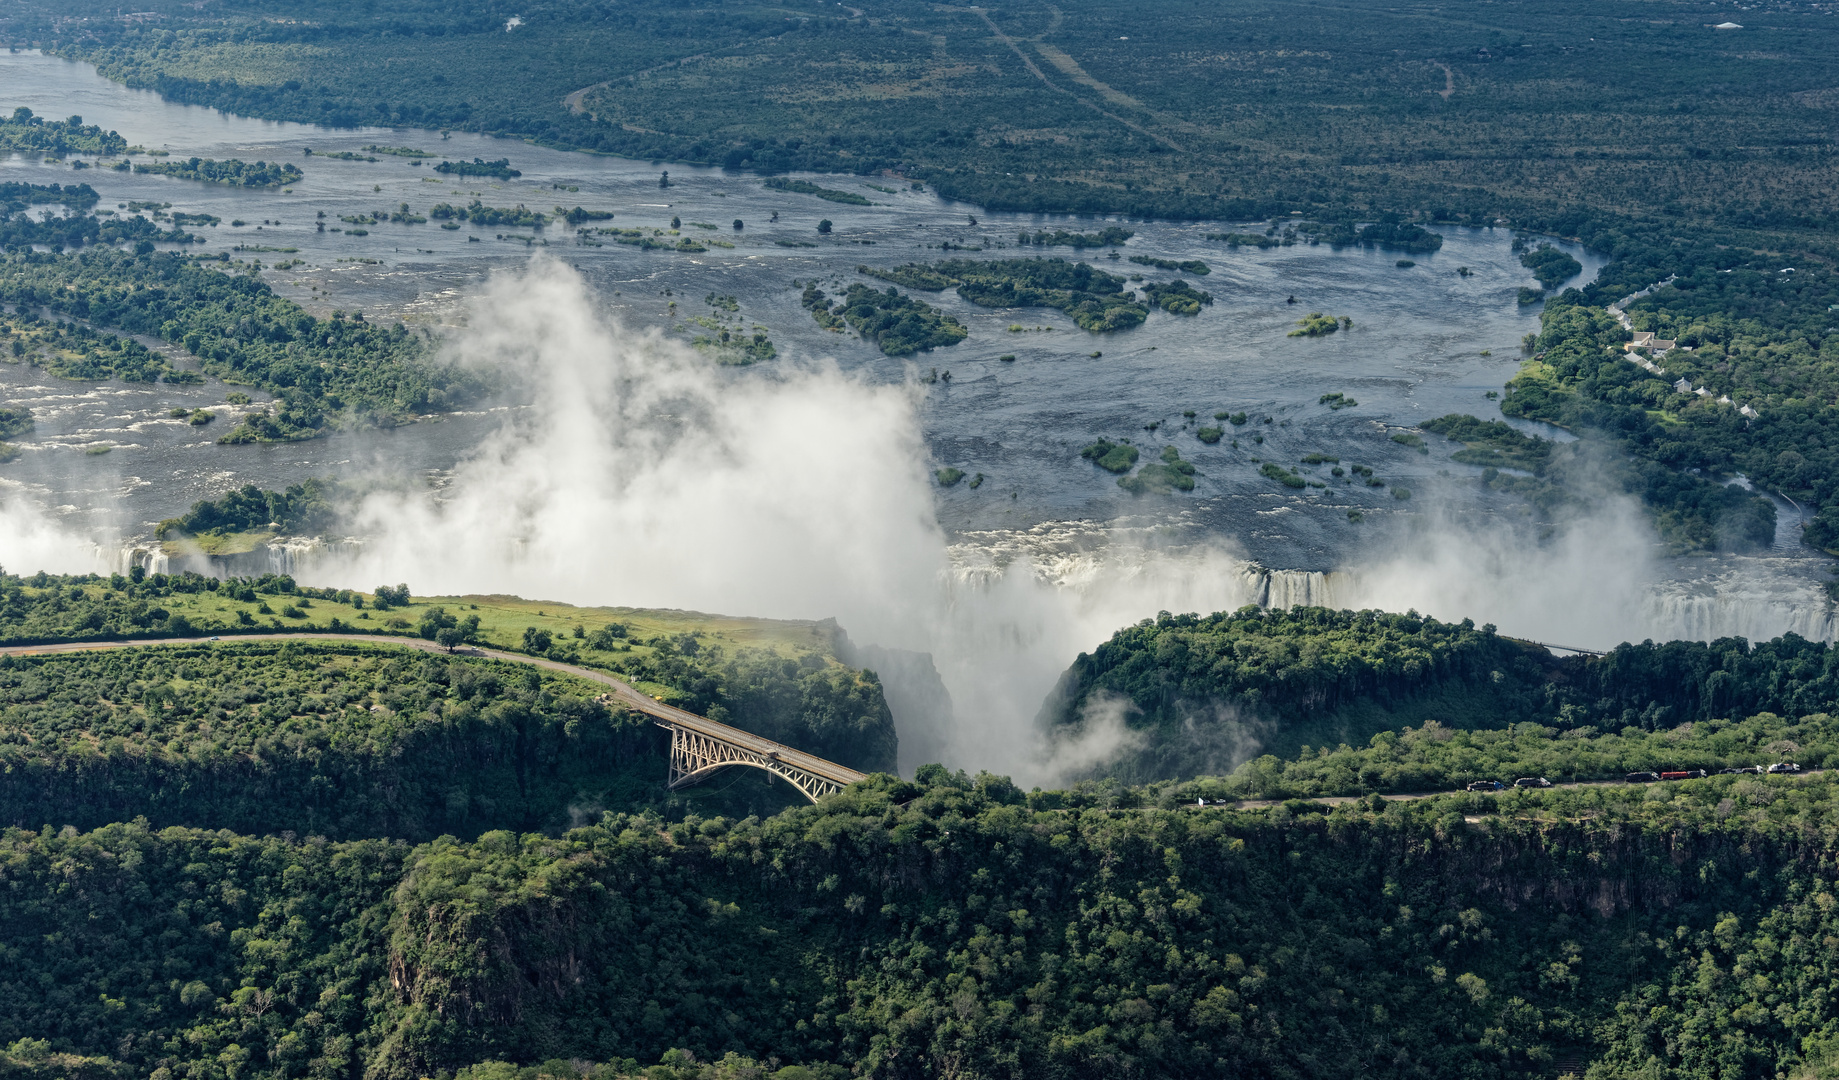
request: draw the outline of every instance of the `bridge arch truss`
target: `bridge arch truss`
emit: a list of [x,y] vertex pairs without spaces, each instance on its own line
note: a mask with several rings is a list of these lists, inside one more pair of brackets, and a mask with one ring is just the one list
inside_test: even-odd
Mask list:
[[791,784],[813,803],[842,790],[851,780],[834,774],[842,768],[833,765],[826,775],[800,765],[775,749],[743,746],[711,734],[675,724],[659,723],[672,731],[669,788],[676,791],[700,783],[721,769],[737,765],[757,768],[777,776]]

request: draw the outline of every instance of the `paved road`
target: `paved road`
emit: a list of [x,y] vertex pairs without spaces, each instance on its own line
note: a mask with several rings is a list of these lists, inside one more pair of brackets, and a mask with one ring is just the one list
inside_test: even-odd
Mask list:
[[609,696],[630,709],[648,715],[665,727],[681,727],[756,753],[774,756],[785,763],[845,785],[865,778],[866,774],[720,722],[662,703],[609,674],[584,667],[521,654],[466,645],[452,651],[425,639],[305,632],[230,635],[222,638],[194,637],[0,647],[0,655],[31,656],[158,646],[209,644],[215,640],[230,642],[308,639],[388,645],[442,655],[482,657],[525,664],[580,678],[609,687]]

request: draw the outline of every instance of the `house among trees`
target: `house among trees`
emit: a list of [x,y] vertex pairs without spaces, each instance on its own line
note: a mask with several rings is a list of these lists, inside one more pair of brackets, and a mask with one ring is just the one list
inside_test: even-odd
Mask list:
[[1659,339],[1651,332],[1636,332],[1633,336],[1633,340],[1624,347],[1627,352],[1634,352],[1638,350],[1650,350],[1656,355],[1662,355],[1678,346],[1676,340]]

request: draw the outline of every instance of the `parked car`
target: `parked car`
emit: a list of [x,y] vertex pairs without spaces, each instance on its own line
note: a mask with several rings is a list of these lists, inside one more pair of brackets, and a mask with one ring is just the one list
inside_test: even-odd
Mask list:
[[1651,772],[1632,772],[1625,775],[1625,782],[1630,783],[1648,783],[1657,782],[1661,779],[1658,774]]
[[1767,772],[1771,774],[1786,773],[1790,774],[1800,772],[1801,768],[1798,764],[1789,762],[1782,762],[1767,767]]
[[1468,784],[1465,790],[1472,792],[1490,792],[1503,790],[1505,785],[1498,781],[1490,780],[1478,780]]
[[1520,788],[1548,788],[1553,786],[1549,780],[1543,777],[1525,777],[1515,780],[1514,786]]

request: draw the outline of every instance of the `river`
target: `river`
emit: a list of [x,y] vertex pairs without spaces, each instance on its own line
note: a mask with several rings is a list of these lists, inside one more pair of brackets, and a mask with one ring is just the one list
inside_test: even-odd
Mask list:
[[[292,161],[306,173],[289,191],[252,191],[12,156],[0,160],[0,179],[94,184],[106,209],[144,201],[223,219],[193,251],[234,251],[234,257],[303,263],[263,274],[276,291],[316,313],[361,311],[367,319],[451,327],[464,319],[465,299],[496,271],[518,269],[539,250],[580,270],[606,311],[627,326],[687,339],[708,295],[734,297],[741,324],[765,327],[785,363],[825,355],[858,378],[890,385],[937,373],[919,409],[932,464],[987,478],[937,490],[936,513],[960,566],[975,569],[1022,553],[1049,567],[1122,530],[1226,545],[1252,564],[1251,600],[1358,601],[1383,594],[1351,586],[1382,547],[1394,553],[1426,520],[1482,529],[1518,518],[1518,504],[1484,492],[1438,437],[1427,455],[1390,438],[1403,428],[1453,411],[1498,418],[1494,392],[1512,375],[1539,308],[1516,303],[1517,289],[1532,282],[1505,230],[1443,227],[1444,247],[1401,268],[1397,253],[1306,245],[1233,249],[1205,234],[1265,227],[1000,214],[952,202],[893,178],[811,177],[873,201],[862,207],[765,189],[758,177],[705,169],[651,163],[563,152],[471,134],[399,129],[334,130],[231,116],[108,83],[87,66],[24,52],[0,54],[0,106],[92,122],[171,155]],[[64,382],[22,365],[0,365],[0,398],[32,407],[40,423],[0,481],[78,527],[131,540],[193,502],[246,482],[273,489],[315,475],[387,472],[438,481],[521,406],[514,402],[383,432],[354,432],[292,445],[218,446],[213,437],[235,419],[223,387]],[[944,246],[1085,258],[1106,269],[1164,281],[1177,275],[1090,251],[1014,246],[1019,230],[1095,231],[1111,223],[1135,230],[1121,254],[1207,262],[1210,275],[1183,275],[1215,299],[1193,318],[1154,311],[1144,327],[1109,335],[1086,334],[1056,311],[979,309],[949,292],[926,296],[971,328],[964,343],[902,360],[817,327],[792,281],[866,281],[854,269],[950,257]],[[1815,585],[1826,565],[1798,549],[1795,511],[1784,503],[1778,548],[1767,557],[1664,561],[1646,595],[1657,634],[1800,631],[1831,637],[1831,616]],[[542,230],[377,223],[352,236],[340,218],[478,199],[490,206],[611,210],[613,227],[665,228],[677,216],[686,235],[730,244],[692,255],[583,244],[560,222]],[[1194,492],[1136,498],[1078,456],[1096,437],[1131,438],[1151,456],[1170,444],[1198,468]],[[523,175],[515,180],[448,179],[403,156],[344,162],[324,155],[374,145],[415,148],[447,158],[508,158]],[[1293,492],[1259,474],[1260,460],[1295,465],[1310,452],[1373,468],[1386,487],[1351,484],[1312,470],[1328,486]],[[1352,318],[1351,330],[1319,338],[1289,338],[1298,317],[1315,310]],[[1209,447],[1192,434],[1216,412],[1247,412],[1251,422]],[[202,431],[167,415],[175,406],[220,408],[224,417]],[[1560,243],[1584,264],[1583,282],[1604,262],[1595,253]],[[1359,402],[1337,411],[1319,401],[1330,392]]]

